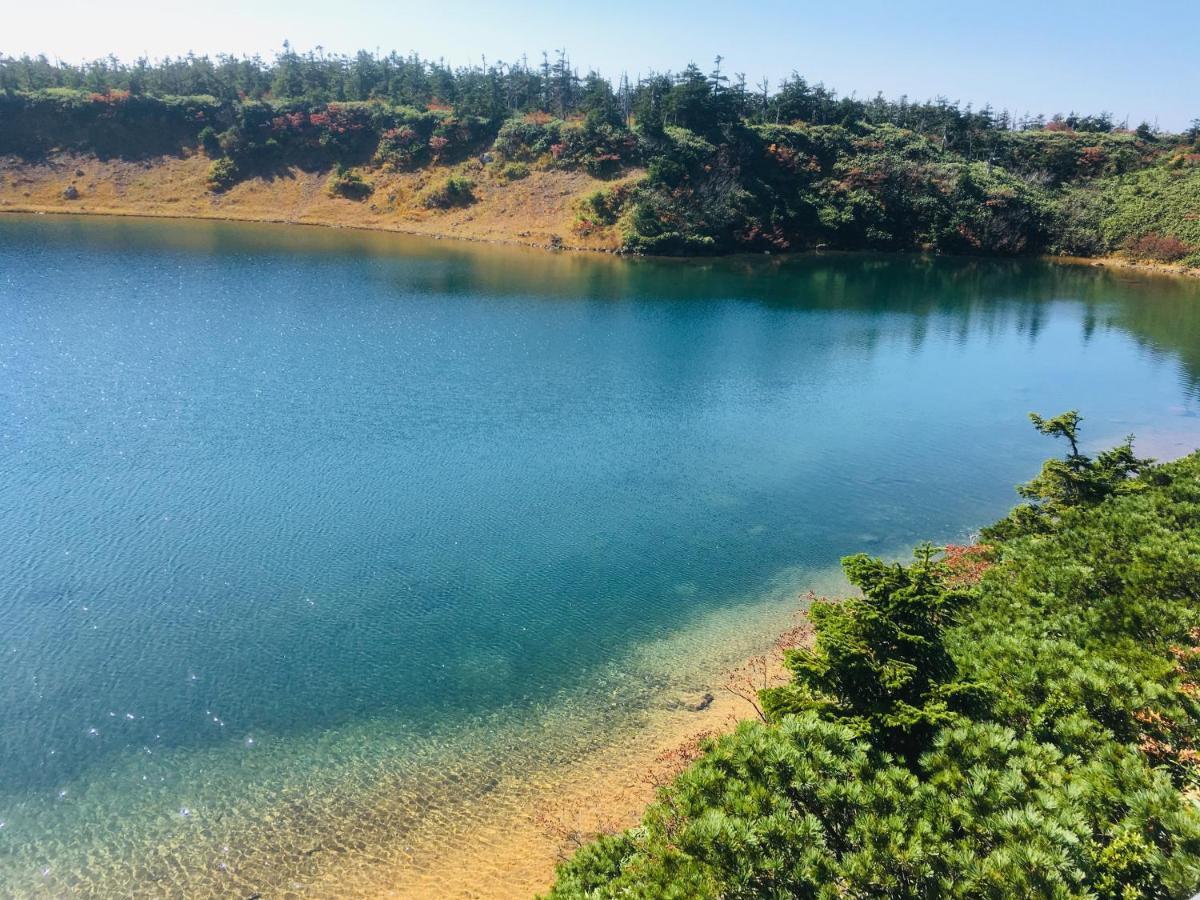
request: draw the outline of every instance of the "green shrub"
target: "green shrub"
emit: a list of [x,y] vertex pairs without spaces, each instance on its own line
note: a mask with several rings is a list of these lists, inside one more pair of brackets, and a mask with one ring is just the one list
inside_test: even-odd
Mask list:
[[551,152],[551,148],[560,143],[563,124],[560,120],[551,119],[541,122],[517,118],[507,119],[500,128],[492,148],[507,159],[529,162]]
[[212,161],[209,167],[207,178],[209,188],[215,192],[221,192],[233,186],[238,180],[241,174],[237,163],[229,157],[222,157]]
[[503,181],[508,182],[524,179],[529,175],[531,170],[527,164],[522,162],[511,162],[503,165],[500,169],[499,176]]
[[989,154],[995,163],[1024,178],[1052,186],[1121,174],[1135,169],[1143,165],[1143,155],[1133,135],[1084,132],[1031,130],[999,133],[990,138]]
[[474,184],[472,180],[463,176],[449,176],[428,186],[419,196],[421,204],[427,208],[436,209],[446,209],[459,206],[468,206],[476,200],[473,191]]
[[685,179],[687,174],[685,168],[679,163],[672,159],[665,157],[657,157],[650,162],[648,169],[648,180],[650,184],[670,188],[678,187]]
[[245,142],[240,131],[236,128],[229,128],[217,136],[217,153],[229,156],[234,156],[240,153],[243,149]]
[[598,190],[589,194],[579,202],[579,214],[580,218],[596,225],[607,226],[615,224],[630,194],[630,190],[624,186],[613,190]]
[[222,152],[217,133],[213,127],[209,125],[202,128],[198,135],[198,143],[208,158],[213,159],[221,155]]
[[[178,152],[182,148],[196,146],[198,132],[209,123],[218,121],[223,106],[212,96],[154,96],[121,90],[97,92],[67,88],[51,88],[25,92],[0,89],[0,152],[36,157],[56,149],[92,153],[102,157],[142,158]],[[14,60],[0,60],[1,68]]]
[[1200,165],[1177,168],[1161,165],[1100,183],[1105,205],[1105,214],[1101,222],[1101,231],[1107,245],[1115,249],[1127,241],[1151,234],[1168,235],[1194,247],[1200,246]]
[[1084,187],[1072,187],[1064,190],[1054,203],[1052,214],[1052,236],[1049,248],[1054,253],[1078,256],[1092,256],[1106,253],[1108,248],[1101,232],[1101,222],[1106,208],[1100,191],[1089,185]]
[[363,200],[373,192],[373,186],[362,178],[359,174],[339,164],[331,175],[327,183],[327,191],[332,196],[355,200]]
[[589,194],[576,203],[576,218],[572,229],[577,233],[585,236],[610,227],[618,223],[638,188],[628,184],[622,184],[606,190],[598,190]]
[[671,157],[685,167],[704,163],[710,159],[718,148],[703,137],[685,128],[677,127],[667,127],[664,132],[669,142],[669,153]]

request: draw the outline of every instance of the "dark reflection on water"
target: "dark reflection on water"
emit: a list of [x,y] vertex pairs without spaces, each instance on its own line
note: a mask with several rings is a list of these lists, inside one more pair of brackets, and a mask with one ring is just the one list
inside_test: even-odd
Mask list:
[[217,746],[235,732],[308,733],[382,715],[431,725],[544,699],[583,682],[627,647],[685,626],[699,614],[750,594],[784,566],[827,567],[852,550],[895,551],[921,538],[959,539],[1012,504],[1012,490],[1052,448],[1023,424],[1027,410],[1084,409],[1092,443],[1136,432],[1181,449],[1199,433],[1200,284],[1039,262],[847,256],[672,261],[576,256],[333,230],[186,222],[0,218],[0,796],[44,791],[140,748]]

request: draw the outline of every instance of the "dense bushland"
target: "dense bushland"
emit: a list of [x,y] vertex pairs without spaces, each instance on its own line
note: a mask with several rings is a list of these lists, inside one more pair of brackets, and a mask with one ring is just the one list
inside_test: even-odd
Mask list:
[[907,566],[856,555],[843,563],[862,596],[814,606],[815,643],[788,654],[791,682],[762,694],[767,722],[747,722],[709,745],[705,754],[661,793],[638,828],[588,844],[560,869],[551,897],[1128,897],[1183,898],[1200,890],[1200,808],[1195,800],[1200,754],[1200,454],[1158,467],[1134,456],[1130,443],[1090,458],[1078,450],[1076,413],[1034,422],[1043,433],[1066,439],[1070,449],[1021,489],[1030,502],[984,533],[982,544],[938,553],[926,545]]
[[[1118,127],[1108,115],[1025,118],[948,102],[848,98],[796,75],[771,90],[689,65],[678,75],[656,74],[614,86],[593,72],[581,79],[564,56],[539,66],[497,64],[455,70],[411,56],[303,56],[287,48],[273,63],[227,57],[182,59],[128,66],[110,59],[76,67],[35,59],[0,59],[0,152],[33,158],[59,149],[137,158],[198,149],[211,159],[214,191],[287,167],[397,171],[451,165],[511,182],[539,168],[581,169],[603,180],[634,171],[645,175],[581,206],[575,230],[581,235],[615,227],[625,248],[635,252],[694,253],[828,247],[991,254],[1067,253],[1085,255],[1124,252],[1143,258],[1200,263],[1200,124],[1180,136]],[[339,196],[360,199],[370,178],[360,172],[336,176]]]

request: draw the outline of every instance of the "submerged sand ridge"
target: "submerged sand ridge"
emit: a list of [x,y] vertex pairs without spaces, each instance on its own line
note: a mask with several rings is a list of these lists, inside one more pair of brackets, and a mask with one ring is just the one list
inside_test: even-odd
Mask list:
[[468,828],[422,829],[400,856],[379,866],[353,858],[330,867],[313,886],[320,895],[413,898],[525,898],[550,886],[554,866],[599,833],[613,833],[636,824],[655,792],[699,753],[703,741],[731,729],[739,720],[756,715],[755,709],[740,696],[745,688],[777,683],[786,675],[782,665],[783,649],[807,640],[810,635],[799,607],[787,617],[793,624],[745,664],[690,684],[690,699],[674,698],[662,703],[559,769],[543,769],[524,777],[498,776]]

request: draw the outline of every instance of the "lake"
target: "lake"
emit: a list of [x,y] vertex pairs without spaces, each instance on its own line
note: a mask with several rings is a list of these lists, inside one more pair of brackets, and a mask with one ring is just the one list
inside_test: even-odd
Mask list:
[[330,854],[394,868],[411,847],[469,827],[500,779],[519,795],[522,783],[604,745],[771,639],[807,589],[839,590],[838,558],[858,550],[903,558],[917,541],[962,542],[1017,502],[1013,488],[1061,447],[1032,431],[1025,414],[1082,410],[1086,450],[1136,434],[1142,455],[1175,457],[1200,446],[1200,282],[1043,262],[826,255],[681,261],[566,255],[365,233],[221,223],[2,216],[0,230],[0,896],[320,895]]

